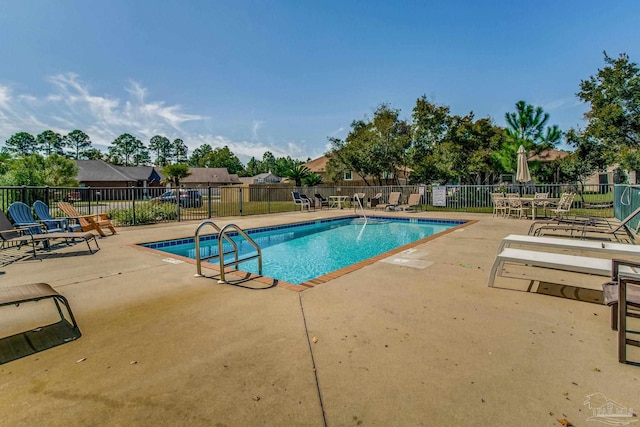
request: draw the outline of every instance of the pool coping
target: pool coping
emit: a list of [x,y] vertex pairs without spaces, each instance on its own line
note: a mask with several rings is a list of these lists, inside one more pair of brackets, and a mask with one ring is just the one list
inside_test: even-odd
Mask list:
[[[369,258],[298,284],[294,284],[281,280],[225,266],[225,275],[230,274],[236,276],[240,275],[245,276],[236,282],[227,281],[225,282],[232,285],[252,281],[268,285],[266,288],[278,287],[294,291],[301,292],[350,273],[394,255],[461,229],[478,222],[478,220],[441,220],[436,218],[432,221],[445,222],[463,222],[448,229]],[[141,242],[128,245],[140,250],[147,251],[156,255],[160,253],[168,254],[155,248],[150,248],[142,245],[152,242]],[[170,258],[176,259],[192,265],[197,265],[197,260],[179,255],[170,254]],[[219,265],[205,261],[200,267],[220,272]],[[429,218],[394,217],[391,219],[398,220],[410,219],[431,220]],[[288,223],[286,225],[304,224],[316,221],[305,220]],[[354,216],[353,215],[338,217],[334,217],[330,220],[346,219]],[[284,224],[269,226],[255,228],[277,228]],[[193,239],[193,237],[184,237],[181,239]],[[244,229],[245,232],[254,229]],[[180,240],[180,238],[170,240]]]

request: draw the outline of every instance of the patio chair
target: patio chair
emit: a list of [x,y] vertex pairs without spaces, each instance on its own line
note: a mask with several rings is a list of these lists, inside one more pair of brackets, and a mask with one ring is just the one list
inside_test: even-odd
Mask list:
[[598,234],[602,237],[609,236],[607,237],[614,238],[618,241],[622,241],[620,236],[625,235],[628,239],[629,243],[635,243],[635,238],[636,230],[632,230],[629,226],[629,222],[640,213],[640,207],[617,224],[580,222],[572,223],[561,223],[563,222],[543,224],[534,230],[534,235],[539,236],[543,236],[548,231],[560,231],[569,232],[572,238],[576,232],[578,237],[587,238],[588,233]]
[[378,193],[376,193],[370,200],[370,206],[371,208],[375,208],[381,202],[383,194],[380,192]]
[[549,210],[554,213],[556,217],[566,217],[570,211],[573,203],[573,201],[576,195],[575,193],[563,193],[560,199],[555,207]]
[[387,210],[388,209],[395,209],[398,205],[400,201],[401,192],[391,192],[389,196],[389,198],[388,203],[377,204],[375,207],[377,209]]
[[493,216],[500,214],[504,217],[507,215],[508,209],[508,203],[507,199],[503,193],[491,193],[491,197],[493,208]]
[[108,228],[112,234],[116,234],[116,230],[111,222],[107,217],[106,214],[86,215],[81,215],[74,206],[67,202],[58,202],[58,208],[70,218],[77,220],[84,232],[94,230],[99,233],[102,237],[106,237],[106,235],[102,229],[102,227]]
[[8,243],[17,243],[19,248],[24,244],[30,244],[32,247],[32,252],[34,257],[37,255],[36,248],[41,241],[44,249],[50,249],[49,241],[52,240],[64,239],[68,244],[75,239],[79,239],[83,240],[87,243],[90,253],[94,253],[94,250],[91,248],[90,241],[93,240],[98,250],[99,248],[97,241],[94,234],[89,232],[82,232],[78,233],[64,232],[36,233],[30,233],[32,227],[14,227],[4,213],[0,210],[0,239],[3,248]]
[[[604,283],[603,286],[604,304],[611,307],[611,328],[618,331],[618,358],[620,363],[628,363],[627,356],[627,345],[632,345],[640,348],[640,340],[627,338],[627,334],[632,333],[639,334],[638,330],[629,330],[627,327],[627,317],[640,318],[640,278],[635,275],[630,275],[622,269],[627,268],[640,269],[640,263],[627,260],[613,259],[612,264],[611,281]],[[637,366],[640,362],[631,362]]]
[[26,232],[33,234],[40,234],[48,232],[59,232],[64,231],[59,222],[52,222],[50,228],[47,224],[35,219],[30,207],[24,203],[20,202],[13,202],[8,209],[8,213],[15,225],[19,227],[26,227]]
[[313,200],[309,198],[306,194],[300,194],[300,198],[305,201],[308,202],[310,210],[312,207],[314,211],[315,209],[315,204]]
[[406,211],[411,211],[415,210],[416,207],[420,205],[421,195],[417,193],[414,193],[409,195],[408,200],[406,204],[398,205],[395,209]]
[[356,204],[357,205],[358,203],[364,207],[365,197],[365,193],[354,193],[354,194],[351,200],[352,204]]
[[535,209],[539,207],[542,207],[543,211],[543,216],[546,216],[546,212],[547,206],[549,206],[551,202],[547,201],[534,201],[537,199],[548,199],[549,197],[549,192],[536,192],[534,195],[534,199],[532,207],[532,209]]
[[321,208],[324,206],[328,207],[329,205],[329,201],[320,194],[316,193],[314,196],[316,200],[316,206]]
[[512,195],[512,196],[507,197],[508,211],[508,216],[511,216],[513,212],[517,213],[519,219],[523,218],[527,218],[526,210],[530,208],[525,205],[519,195],[517,196]]
[[307,199],[303,199],[300,194],[299,192],[291,192],[293,199],[294,205],[300,205],[301,207],[301,211],[303,211],[305,207],[310,211],[310,201]]
[[35,213],[39,220],[43,222],[47,228],[60,228],[64,230],[72,232],[79,231],[83,228],[79,224],[75,223],[71,224],[68,218],[53,218],[49,211],[49,207],[43,202],[39,200],[34,202],[33,209]]

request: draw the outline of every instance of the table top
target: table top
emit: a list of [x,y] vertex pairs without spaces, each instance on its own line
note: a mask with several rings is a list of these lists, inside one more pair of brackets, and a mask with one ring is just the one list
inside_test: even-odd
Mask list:
[[334,199],[338,200],[343,199],[341,200],[345,200],[350,196],[329,196],[329,199]]

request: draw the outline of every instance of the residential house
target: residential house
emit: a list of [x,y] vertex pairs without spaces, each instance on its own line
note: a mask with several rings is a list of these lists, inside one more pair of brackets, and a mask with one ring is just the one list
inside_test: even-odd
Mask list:
[[230,174],[226,168],[195,168],[193,167],[189,169],[190,175],[180,180],[180,183],[186,187],[196,187],[221,186],[226,185],[241,184],[239,177],[235,174]]
[[263,173],[250,177],[241,177],[240,180],[243,184],[276,184],[282,182],[281,178],[271,173]]
[[[324,184],[330,184],[334,183],[329,177],[326,169],[329,159],[326,155],[307,162],[303,166],[308,168],[310,172],[315,173],[321,176]],[[412,169],[406,167],[399,168],[395,171],[386,172],[382,178],[381,185],[391,185],[398,184],[403,185],[407,183]],[[347,186],[360,186],[367,185],[364,179],[358,174],[352,171],[347,171],[343,173],[342,179],[335,183],[336,185]],[[367,180],[370,185],[376,185],[380,184],[376,178],[371,177],[367,177]]]
[[102,160],[75,160],[79,170],[77,178],[82,187],[149,187],[160,186],[164,177],[152,166],[118,166],[112,165]]

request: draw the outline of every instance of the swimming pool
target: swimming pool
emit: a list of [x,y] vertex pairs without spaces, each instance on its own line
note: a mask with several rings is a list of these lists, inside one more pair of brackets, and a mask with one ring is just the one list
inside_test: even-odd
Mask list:
[[[371,217],[365,222],[357,216],[319,220],[254,229],[244,231],[261,247],[263,258],[263,271],[261,275],[295,284],[300,284],[317,277],[444,231],[465,223],[465,221],[404,218]],[[195,259],[195,246],[194,237],[167,241],[147,243],[140,245],[172,254]],[[205,235],[200,237],[200,252],[202,258],[218,254],[217,235]],[[234,232],[228,234],[238,245],[240,258],[256,253],[254,248],[241,236]],[[240,270],[258,274],[258,264],[256,259],[239,264]],[[224,246],[225,251],[231,248],[226,242]],[[233,258],[224,258],[227,262]],[[213,263],[220,262],[214,258]]]

